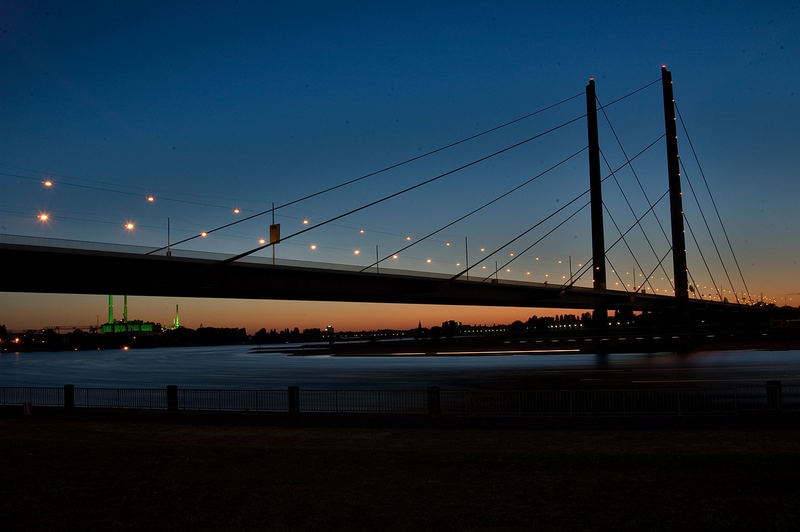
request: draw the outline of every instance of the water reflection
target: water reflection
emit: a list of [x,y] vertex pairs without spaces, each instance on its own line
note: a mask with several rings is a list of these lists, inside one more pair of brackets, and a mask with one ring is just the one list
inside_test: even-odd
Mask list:
[[447,387],[509,387],[549,385],[568,378],[573,382],[596,381],[614,378],[673,378],[677,375],[684,379],[711,378],[800,378],[800,351],[746,351],[702,352],[689,355],[636,353],[601,355],[584,354],[550,355],[337,357],[328,355],[290,356],[285,353],[252,353],[249,346],[223,346],[149,349],[126,351],[119,350],[18,353],[0,353],[0,386],[60,386],[66,383],[91,387],[161,387],[171,383],[184,387],[223,388],[283,389],[292,384],[307,388],[348,389],[385,389],[416,388],[432,385]]

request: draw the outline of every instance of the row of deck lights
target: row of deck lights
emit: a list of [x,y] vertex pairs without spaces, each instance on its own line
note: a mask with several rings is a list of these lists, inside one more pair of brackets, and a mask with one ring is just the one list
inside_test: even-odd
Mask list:
[[[37,219],[42,223],[46,223],[50,221],[50,214],[42,212],[37,215]],[[41,184],[46,188],[53,188],[55,183],[52,179],[45,179]],[[127,231],[132,231],[136,228],[134,222],[125,222],[124,227]],[[155,196],[151,194],[146,196],[147,203],[155,203]],[[310,244],[309,249],[313,251],[317,250],[317,244]],[[241,210],[236,206],[233,210],[233,214],[240,214]],[[300,222],[304,225],[309,225],[309,219],[305,218]],[[425,259],[426,264],[432,264],[433,260],[430,257]],[[258,240],[260,245],[266,244],[266,240],[262,238]],[[443,244],[447,247],[452,247],[452,242],[447,241]],[[361,253],[359,249],[354,249],[352,254],[357,255]],[[200,233],[201,237],[206,238],[208,234],[206,231]],[[365,234],[367,230],[360,228],[358,234]],[[731,293],[733,292],[724,288],[719,291],[726,293]],[[411,241],[412,237],[409,235],[405,236],[405,241]],[[394,260],[398,260],[399,256],[395,254],[390,257]],[[486,250],[482,246],[479,251],[483,254]],[[515,257],[514,252],[509,252],[509,257]],[[558,259],[557,264],[563,264],[563,259]],[[505,268],[506,273],[512,272],[511,268]],[[562,280],[567,279],[567,275],[561,275]],[[482,264],[481,269],[486,270],[487,266]],[[525,275],[530,276],[531,272],[526,270]],[[549,279],[551,275],[545,274],[545,279]],[[631,284],[627,282],[626,287],[632,288]],[[576,267],[581,268],[583,264],[579,263]],[[672,290],[663,289],[665,293],[672,291]],[[535,257],[535,261],[540,261],[540,257]],[[456,266],[460,267],[461,263],[457,261]],[[719,295],[710,297],[719,299]],[[619,286],[618,280],[614,286]],[[703,289],[709,289],[704,284]],[[630,276],[630,271],[625,273]],[[644,277],[641,273],[638,277]],[[656,288],[655,292],[661,291]],[[660,280],[665,280],[662,276]],[[612,268],[612,273],[615,273]]]

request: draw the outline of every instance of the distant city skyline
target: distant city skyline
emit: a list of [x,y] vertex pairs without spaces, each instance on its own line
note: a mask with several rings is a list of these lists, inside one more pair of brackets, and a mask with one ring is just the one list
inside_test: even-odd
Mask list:
[[[779,2],[750,6],[674,4],[685,23],[680,24],[642,7],[542,6],[511,2],[499,5],[470,2],[450,6],[246,3],[224,8],[187,4],[111,6],[97,1],[76,6],[10,2],[1,7],[0,64],[6,79],[0,90],[0,127],[7,132],[0,150],[0,233],[156,247],[166,244],[168,218],[173,242],[405,160],[581,93],[590,76],[596,79],[599,103],[607,103],[658,78],[663,63],[674,73],[676,98],[754,298],[794,299],[800,246],[797,173],[794,148],[798,143],[798,77],[793,59],[800,51],[798,7]],[[564,159],[587,143],[584,119],[553,134],[398,198],[286,241],[277,247],[278,259],[365,265],[395,251]],[[560,312],[538,309],[152,298],[130,297],[133,317],[164,322],[178,303],[186,326],[323,327],[335,316],[337,329],[401,328],[453,319],[467,323],[501,323]],[[390,267],[452,273],[500,245],[588,187],[587,156],[581,154],[536,182],[389,261]],[[555,108],[478,139],[276,212],[284,236],[515,143],[586,112],[579,96]],[[590,257],[588,213],[584,212],[499,274],[507,279],[561,282]],[[600,115],[601,149],[613,168],[626,161],[613,136],[618,134],[628,155],[637,153],[664,131],[658,83],[607,109],[614,132]],[[13,329],[94,323],[106,297],[1,293],[0,321]],[[181,247],[230,255],[251,249],[268,236],[269,215],[187,243]],[[651,200],[667,186],[663,141],[633,163]],[[691,151],[679,126],[680,153],[729,267],[731,260]],[[624,230],[634,219],[611,179],[604,183],[604,198],[617,220],[606,219],[607,242],[616,240],[614,221]],[[642,273],[621,245],[609,255],[609,288],[620,288],[612,267],[631,288]],[[732,301],[744,288],[731,267],[732,289],[713,252],[709,252],[710,266],[723,295]],[[684,184],[684,206],[704,250],[714,250],[689,190]],[[688,235],[689,266],[703,294],[716,292]],[[627,168],[618,177],[638,214],[648,206]],[[630,243],[648,271],[656,265],[652,252],[639,234]],[[660,255],[668,248],[655,222],[644,221]],[[501,251],[504,261],[528,246],[540,233]],[[659,273],[652,278],[655,289],[669,291],[669,282]],[[475,276],[494,270],[494,257]],[[666,208],[655,209],[665,222]]]

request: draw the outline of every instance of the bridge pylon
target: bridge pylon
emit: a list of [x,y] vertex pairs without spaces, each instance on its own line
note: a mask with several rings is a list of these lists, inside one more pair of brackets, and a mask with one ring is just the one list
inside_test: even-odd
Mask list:
[[[586,91],[589,172],[592,245],[592,281],[594,290],[606,290],[606,269],[603,218],[602,185],[596,99],[594,78],[590,78]],[[593,313],[593,320],[596,326],[604,326],[607,322],[607,308],[602,306],[596,306]]]
[[673,268],[675,295],[681,319],[688,318],[688,278],[682,200],[680,176],[680,162],[678,149],[676,120],[671,72],[662,65],[662,86],[664,109],[666,140],[666,148],[669,189],[671,224]]

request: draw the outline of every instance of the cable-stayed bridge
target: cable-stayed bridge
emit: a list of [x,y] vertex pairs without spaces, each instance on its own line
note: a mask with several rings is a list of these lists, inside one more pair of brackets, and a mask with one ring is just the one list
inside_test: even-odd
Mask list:
[[[123,293],[135,295],[418,303],[593,309],[598,319],[611,309],[674,310],[683,316],[693,308],[736,308],[753,301],[697,155],[675,101],[670,72],[662,66],[661,77],[606,103],[599,102],[593,78],[582,92],[522,116],[357,177],[173,241],[168,224],[166,246],[146,248],[5,235],[0,238],[0,260],[5,265],[0,290],[22,292],[83,293]],[[479,165],[494,161],[515,150],[579,123],[585,123],[587,143],[544,166],[539,173],[496,195],[479,199],[480,203],[386,252],[375,247],[374,259],[358,266],[274,258],[275,248],[365,211],[385,208],[388,202]],[[549,213],[533,216],[533,224],[514,229],[491,248],[482,247],[476,255],[465,238],[463,255],[449,274],[398,268],[401,259],[422,243],[432,240],[522,190],[562,166],[585,154],[588,159],[588,189],[562,202]],[[586,112],[402,188],[339,211],[315,223],[304,220],[300,229],[286,233],[274,221],[277,213],[417,161],[460,146],[582,97],[586,103]],[[534,281],[505,275],[531,259],[546,242],[559,238],[559,230],[589,209],[591,250],[575,251],[589,257],[574,269],[569,256],[569,273]],[[634,153],[626,151],[606,109],[661,83],[665,130]],[[247,221],[272,216],[270,235],[254,247],[232,254],[197,253],[186,249],[186,244],[218,236]],[[724,235],[715,237],[699,198],[678,151],[679,122]],[[665,187],[653,193],[646,190],[635,169],[637,159],[659,146],[663,138],[667,158]],[[704,250],[684,210],[683,182],[687,184],[712,245]],[[597,120],[602,116],[625,162],[614,166],[600,146]],[[621,224],[604,197],[609,188],[619,190],[632,223]],[[635,208],[619,177],[623,171],[631,172],[648,207]],[[632,284],[614,264],[611,255],[622,251],[635,266]],[[700,272],[692,271],[687,261],[686,228],[703,265]],[[464,189],[448,202],[474,203]],[[657,214],[668,203],[669,222],[662,221]],[[712,259],[718,259],[723,275],[712,272]],[[39,223],[50,223],[51,215],[40,212]],[[28,175],[0,173],[22,179],[39,179]],[[54,182],[45,177],[41,185],[52,189]],[[371,250],[354,249],[355,254],[371,255]],[[459,243],[446,241],[446,247],[460,247]],[[153,203],[157,197],[148,194],[145,201]],[[636,234],[641,250],[631,243]],[[723,259],[727,245],[729,260]]]

